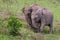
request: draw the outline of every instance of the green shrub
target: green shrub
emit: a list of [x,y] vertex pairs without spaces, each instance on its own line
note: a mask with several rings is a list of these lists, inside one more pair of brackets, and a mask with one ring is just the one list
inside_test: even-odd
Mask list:
[[8,26],[9,34],[14,35],[14,36],[18,34],[19,34],[18,29],[20,27],[22,27],[22,22],[14,15],[10,15],[10,17],[8,19]]

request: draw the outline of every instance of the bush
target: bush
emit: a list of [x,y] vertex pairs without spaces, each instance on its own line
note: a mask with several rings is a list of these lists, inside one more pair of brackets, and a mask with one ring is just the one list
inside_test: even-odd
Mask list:
[[8,19],[8,26],[9,34],[14,35],[14,36],[19,34],[18,29],[20,27],[22,27],[22,22],[14,15],[10,15]]

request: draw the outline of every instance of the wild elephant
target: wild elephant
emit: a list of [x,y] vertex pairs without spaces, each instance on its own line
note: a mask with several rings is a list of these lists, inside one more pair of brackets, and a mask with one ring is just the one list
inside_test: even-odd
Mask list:
[[32,29],[36,29],[37,28],[33,27],[31,18],[31,14],[35,9],[35,11],[42,8],[41,6],[40,8],[40,6],[36,4],[33,4],[28,7],[24,7],[22,10],[25,15],[27,22]]
[[49,33],[53,33],[53,14],[50,12],[51,11],[45,8],[42,9],[38,9],[37,11],[34,10],[31,14],[31,18],[33,27],[37,28],[35,29],[37,30],[41,33],[43,33],[44,28],[45,26],[49,26],[50,30]]
[[[25,15],[27,21],[31,28],[33,28],[33,29],[38,31],[39,32],[43,32],[43,30],[45,26],[49,26],[50,30],[50,33],[54,32],[53,31],[53,14],[47,9],[39,6],[39,5],[34,4],[28,7],[22,9],[24,10],[22,10]],[[44,16],[41,15],[42,13],[43,15]],[[38,14],[38,18],[37,16]],[[43,21],[43,19],[44,19],[44,20]]]

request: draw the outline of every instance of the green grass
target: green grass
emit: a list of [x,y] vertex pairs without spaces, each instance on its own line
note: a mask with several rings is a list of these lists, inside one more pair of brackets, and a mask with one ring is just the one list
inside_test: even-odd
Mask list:
[[[43,37],[44,37],[44,39],[46,39],[46,40],[58,40],[58,38],[60,38],[60,2],[58,0],[0,0],[0,22],[1,24],[0,24],[0,30],[3,30],[3,34],[0,34],[0,40],[20,40],[21,39],[21,40],[34,40],[36,38],[38,40],[40,39],[43,40]],[[20,35],[15,37],[13,37],[13,36],[7,35],[8,33],[7,34],[4,34],[4,32],[7,31],[5,29],[7,29],[6,25],[8,24],[4,23],[5,20],[4,18],[7,16],[7,13],[13,13],[13,14],[18,14],[20,18],[20,16],[23,16],[23,14],[21,10],[23,7],[26,7],[32,4],[35,4],[35,3],[43,7],[45,7],[51,10],[54,16],[54,30],[56,30],[54,31],[54,34],[52,34],[50,35],[50,34],[44,34],[44,35],[40,36],[40,34],[34,33],[32,30],[27,27],[25,27],[25,25],[23,25],[24,27],[21,28],[21,31],[19,30],[19,32],[22,34],[22,37]],[[30,37],[32,35],[33,37]],[[1,19],[3,19],[3,21]],[[38,38],[36,36],[38,36]],[[1,22],[2,22],[2,23]],[[48,29],[47,29],[48,30]],[[30,36],[29,35],[30,35]],[[38,35],[39,35],[39,36]]]
[[13,40],[13,37],[11,36],[0,34],[0,40]]

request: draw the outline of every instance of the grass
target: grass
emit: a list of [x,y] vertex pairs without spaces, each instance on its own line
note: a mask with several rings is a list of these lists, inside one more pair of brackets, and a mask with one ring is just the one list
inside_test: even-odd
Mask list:
[[0,34],[0,40],[13,40],[13,37],[11,36]]
[[[60,38],[60,1],[57,0],[0,0],[0,22],[1,24],[0,24],[0,40],[20,40],[21,39],[21,40],[35,40],[36,39],[36,40],[40,40],[41,39],[42,40],[46,39],[46,40],[60,40],[59,38]],[[27,27],[25,27],[26,25],[23,25],[24,27],[21,28],[21,31],[19,30],[19,32],[21,33],[22,37],[20,35],[18,36],[13,37],[13,36],[10,35],[7,35],[8,33],[5,33],[5,31],[8,31],[6,30],[7,28],[6,26],[7,24],[5,24],[6,22],[5,22],[6,20],[5,19],[6,19],[6,16],[8,16],[11,12],[12,14],[20,15],[18,16],[18,19],[19,17],[21,18],[22,17],[22,19],[24,19],[23,15],[24,16],[21,10],[23,7],[26,7],[32,4],[35,4],[35,3],[43,7],[45,7],[51,10],[54,16],[54,23],[53,24],[54,24],[54,34],[45,34],[41,36],[40,34],[36,33],[33,32],[32,30]],[[3,33],[1,34],[1,32]],[[22,16],[20,17],[20,16]],[[3,30],[1,31],[1,30]],[[31,35],[29,36],[29,35]],[[48,30],[48,29],[47,29]],[[4,33],[5,33],[5,34]],[[39,36],[38,36],[39,35]],[[31,37],[32,36],[32,37]]]

